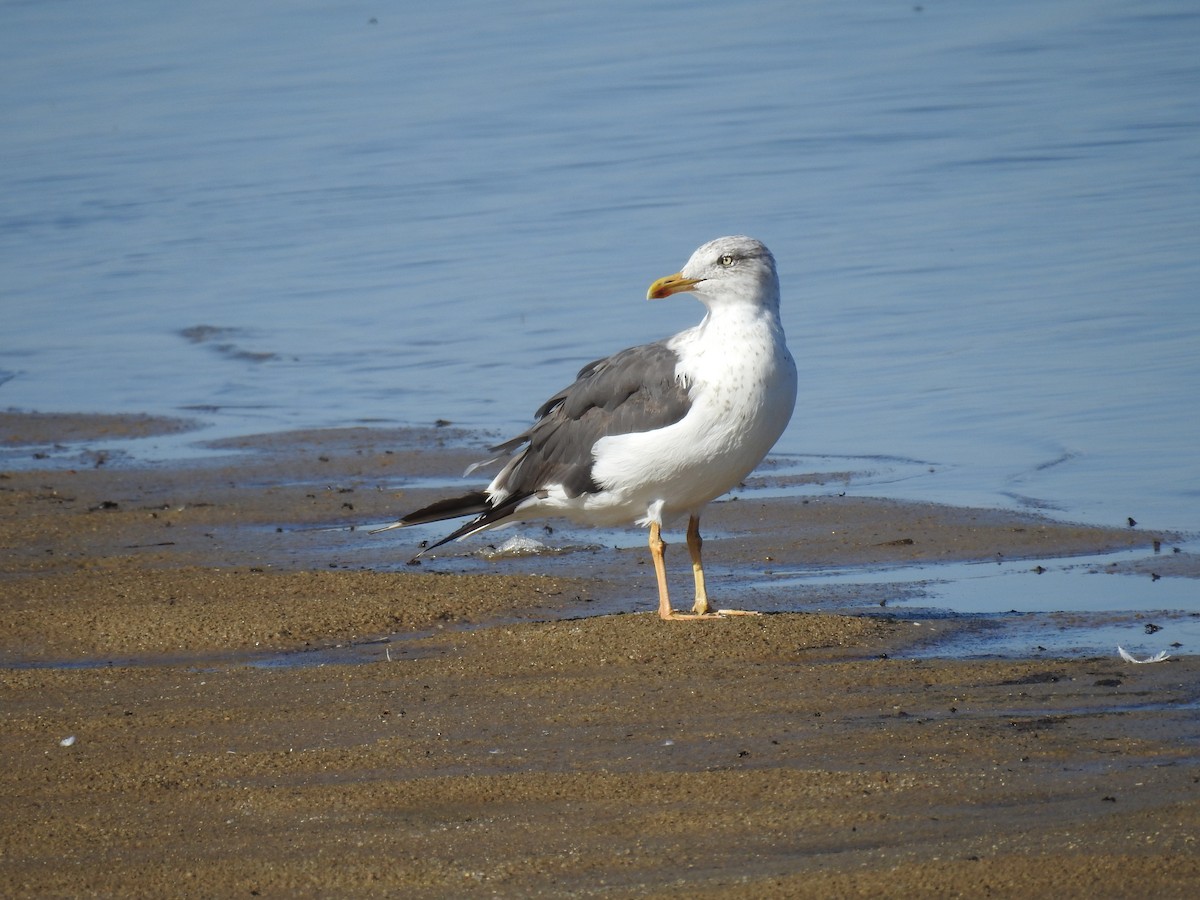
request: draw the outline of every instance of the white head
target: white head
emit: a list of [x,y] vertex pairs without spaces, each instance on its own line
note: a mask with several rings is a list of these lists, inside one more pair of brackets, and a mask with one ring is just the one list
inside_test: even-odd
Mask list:
[[647,299],[659,299],[681,292],[691,292],[707,306],[747,304],[778,311],[779,297],[779,283],[774,259],[767,247],[757,240],[746,236],[737,235],[718,238],[703,245],[695,251],[680,272],[657,280],[648,289]]

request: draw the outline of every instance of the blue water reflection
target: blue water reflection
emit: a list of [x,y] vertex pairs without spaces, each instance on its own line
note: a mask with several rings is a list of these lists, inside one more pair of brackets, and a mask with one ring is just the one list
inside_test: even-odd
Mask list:
[[[678,267],[701,240],[741,230],[765,239],[781,261],[789,336],[803,376],[798,414],[779,447],[787,453],[900,456],[937,462],[945,474],[904,483],[912,497],[1047,508],[1070,518],[1196,530],[1200,523],[1199,307],[1200,161],[1200,11],[1183,0],[987,4],[623,2],[597,5],[446,3],[401,10],[372,4],[202,2],[170,7],[143,2],[0,5],[5,144],[0,172],[0,264],[3,268],[0,405],[41,410],[175,412],[202,408],[215,433],[386,420],[514,429],[585,360],[695,322],[698,305],[641,301],[647,282]],[[234,353],[183,336],[196,325],[224,329]]]

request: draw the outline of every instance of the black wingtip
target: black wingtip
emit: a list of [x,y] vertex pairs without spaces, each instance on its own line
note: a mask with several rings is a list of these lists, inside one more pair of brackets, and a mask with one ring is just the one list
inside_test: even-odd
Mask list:
[[498,524],[512,515],[520,503],[527,498],[528,494],[508,498],[498,506],[492,507],[485,491],[478,491],[459,497],[441,500],[406,515],[396,522],[371,530],[370,535],[391,529],[435,522],[470,515],[476,516],[440,540],[426,545],[407,563],[418,566],[423,555],[445,544]]
[[488,495],[483,491],[475,491],[461,496],[440,500],[405,515],[396,522],[372,531],[371,533],[396,528],[428,523],[462,517],[468,515],[480,515],[489,509]]

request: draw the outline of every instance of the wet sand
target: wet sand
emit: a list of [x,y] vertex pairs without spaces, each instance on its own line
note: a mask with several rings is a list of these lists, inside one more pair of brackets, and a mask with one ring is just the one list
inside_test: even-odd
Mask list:
[[[654,584],[638,534],[614,550],[603,537],[567,553],[488,561],[464,543],[418,567],[405,566],[417,534],[368,535],[352,526],[381,522],[436,495],[477,453],[461,432],[361,428],[226,441],[224,456],[168,465],[145,465],[106,449],[107,442],[186,426],[166,420],[0,414],[0,660],[3,665],[0,891],[4,896],[749,896],[1192,896],[1200,879],[1200,734],[1196,656],[1136,667],[1114,658],[963,661],[905,657],[956,625],[863,608],[879,598],[742,586],[770,568],[1061,556],[1143,547],[1172,536],[1070,525],[1018,514],[820,495],[804,501],[751,490],[710,509],[706,550],[722,602],[787,612],[712,623],[661,623],[653,616]],[[675,547],[673,581],[683,606],[689,574]],[[1170,577],[1195,577],[1195,559],[1175,554]],[[546,543],[590,541],[588,532],[541,534]],[[790,481],[766,468],[757,481],[778,487]]]

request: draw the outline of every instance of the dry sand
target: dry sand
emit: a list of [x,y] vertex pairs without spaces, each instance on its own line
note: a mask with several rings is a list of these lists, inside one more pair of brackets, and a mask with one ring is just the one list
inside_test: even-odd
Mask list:
[[[353,429],[227,441],[223,458],[155,466],[124,459],[106,443],[186,426],[169,420],[0,414],[0,582],[1,744],[0,893],[4,896],[640,896],[727,897],[946,896],[1194,896],[1200,881],[1200,734],[1196,656],[1141,667],[1110,659],[970,661],[907,658],[904,651],[955,625],[876,614],[788,613],[720,622],[662,623],[652,616],[654,585],[639,544],[487,563],[465,544],[417,569],[404,566],[410,535],[367,536],[351,525],[380,521],[432,497],[474,454],[459,433]],[[711,509],[707,550],[723,599],[769,608],[845,609],[844,596],[780,597],[736,585],[772,566],[1049,557],[1146,546],[1171,536],[1077,526],[1009,513],[845,498],[757,499],[753,491]],[[1195,577],[1195,559],[1179,553],[1171,577]],[[674,562],[681,600],[687,572]]]

